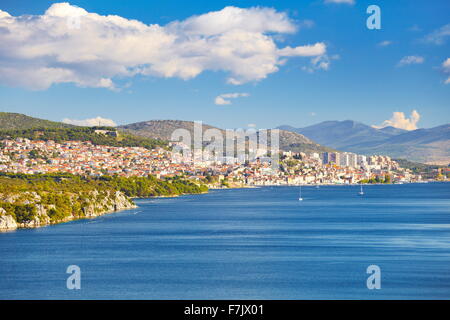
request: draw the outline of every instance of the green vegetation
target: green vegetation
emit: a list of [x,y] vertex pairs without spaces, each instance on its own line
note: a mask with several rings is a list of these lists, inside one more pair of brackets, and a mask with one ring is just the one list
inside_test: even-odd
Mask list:
[[431,165],[415,162],[410,161],[403,159],[392,159],[395,160],[401,167],[409,169],[415,174],[419,174],[425,179],[436,179],[439,175],[440,174],[442,169],[447,168],[447,166],[439,165]]
[[46,120],[31,117],[18,113],[0,112],[0,129],[3,130],[29,129],[34,128],[68,128],[73,126],[68,124]]
[[6,213],[12,215],[18,223],[22,223],[27,222],[33,220],[36,216],[37,212],[36,207],[30,204],[24,204],[26,205],[18,204],[13,204],[5,202],[0,202],[0,207],[4,209]]
[[225,179],[221,181],[221,186],[224,187],[228,188],[230,187],[229,182],[227,178],[225,178]]
[[178,177],[165,180],[158,179],[153,176],[143,177],[127,177],[129,178],[114,176],[115,177],[103,176],[97,179],[99,182],[112,187],[116,190],[120,190],[130,197],[138,197],[167,196],[186,194],[190,194],[203,193],[209,191],[205,185],[198,185]]
[[205,185],[198,185],[178,177],[167,180],[158,179],[152,176],[144,177],[132,177],[128,178],[115,176],[90,177],[78,176],[64,173],[54,174],[39,174],[35,175],[0,173],[0,206],[19,223],[25,223],[38,218],[37,207],[47,208],[47,214],[52,223],[60,222],[71,216],[78,218],[84,217],[86,208],[94,203],[105,206],[97,210],[107,211],[107,203],[117,191],[123,192],[126,196],[131,197],[172,196],[191,193],[202,193],[208,190]]
[[391,182],[391,176],[389,175],[385,175],[384,178],[379,177],[381,176],[376,176],[375,178],[367,179],[360,180],[359,183],[368,184],[390,184]]
[[[32,140],[41,140],[45,141],[52,140],[58,143],[61,143],[67,141],[89,141],[95,145],[101,145],[119,147],[143,147],[149,149],[153,149],[156,147],[167,147],[167,142],[166,141],[150,138],[140,137],[127,133],[121,133],[116,136],[117,133],[115,128],[101,127],[75,127],[71,128],[39,128],[27,129],[5,130],[0,130],[0,139],[5,139],[26,138]],[[114,134],[108,134],[96,133],[95,130],[105,130]]]
[[90,182],[84,178],[67,174],[38,175],[12,174],[0,173],[0,208],[4,209],[6,213],[12,215],[18,223],[25,223],[34,220],[37,216],[37,207],[42,206],[49,209],[48,214],[52,222],[59,222],[71,215],[75,217],[84,217],[83,205],[88,204],[83,199],[90,201],[96,201],[96,195],[92,192],[97,191],[101,196],[105,197],[108,191],[112,192],[113,189],[94,182]]
[[301,165],[301,161],[294,159],[288,159],[284,161],[284,162],[288,168],[290,168],[298,166],[300,163]]
[[32,192],[46,192],[44,204],[57,204],[61,205],[65,201],[59,198],[58,192],[66,192],[79,193],[97,190],[98,191],[120,191],[130,197],[172,196],[176,195],[207,192],[207,188],[203,185],[198,185],[192,182],[185,180],[180,177],[176,177],[165,180],[159,179],[153,176],[141,177],[130,177],[108,176],[93,177],[73,175],[68,173],[46,174],[35,174],[31,175],[27,174],[0,173],[0,194]]

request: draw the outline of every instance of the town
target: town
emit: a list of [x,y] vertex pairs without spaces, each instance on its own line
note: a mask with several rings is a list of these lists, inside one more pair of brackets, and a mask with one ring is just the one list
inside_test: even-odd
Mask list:
[[387,156],[376,155],[367,156],[344,152],[306,153],[297,153],[289,151],[280,151],[279,164],[275,170],[271,163],[271,158],[263,155],[259,156],[252,160],[242,161],[238,159],[222,159],[205,156],[195,161],[191,157],[187,159],[171,150],[160,147],[151,150],[140,147],[119,147],[95,145],[90,142],[70,141],[59,143],[52,141],[31,140],[23,138],[1,140],[0,153],[0,172],[31,174],[64,172],[79,175],[100,176],[104,175],[133,176],[146,176],[151,175],[164,179],[180,176],[196,182],[207,184],[211,188],[217,188],[276,185],[327,184],[383,183],[405,183],[422,181],[422,177],[408,169],[401,168],[398,163]]

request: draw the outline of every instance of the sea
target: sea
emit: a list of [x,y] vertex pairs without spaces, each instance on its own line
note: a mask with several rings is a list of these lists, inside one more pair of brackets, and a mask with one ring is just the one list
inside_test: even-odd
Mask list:
[[364,185],[364,195],[359,195],[360,187],[355,185],[331,186],[302,186],[301,191],[303,201],[299,201],[299,187],[269,187],[219,190],[211,190],[208,194],[188,195],[172,198],[136,199],[138,208],[109,214],[93,219],[80,220],[41,228],[0,233],[0,299],[276,299],[450,299],[450,183],[425,183],[393,185]]

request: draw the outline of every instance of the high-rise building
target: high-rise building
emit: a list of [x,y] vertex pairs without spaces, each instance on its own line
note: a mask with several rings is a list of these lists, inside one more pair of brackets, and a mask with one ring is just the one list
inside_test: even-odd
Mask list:
[[322,155],[322,163],[324,164],[328,164],[329,162],[329,154],[331,153],[327,152],[324,152]]
[[349,153],[348,156],[348,166],[354,168],[356,168],[358,166],[357,161],[357,155],[353,153]]
[[341,167],[345,167],[349,166],[349,154],[347,153],[341,153],[340,155],[340,159],[339,164]]
[[336,152],[332,152],[334,153],[330,153],[329,162],[330,163],[331,163],[339,165],[340,163],[340,154]]
[[359,166],[363,166],[367,165],[367,157],[364,155],[357,155],[357,163]]

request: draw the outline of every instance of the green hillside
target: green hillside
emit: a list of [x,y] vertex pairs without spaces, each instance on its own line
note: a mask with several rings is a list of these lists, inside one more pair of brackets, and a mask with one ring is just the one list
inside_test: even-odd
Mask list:
[[[99,127],[74,127],[72,128],[42,128],[11,130],[0,130],[0,140],[5,139],[26,138],[32,140],[41,140],[46,141],[51,140],[60,143],[67,141],[89,141],[95,145],[100,145],[120,147],[143,147],[149,149],[153,149],[157,147],[167,147],[167,142],[161,140],[136,136],[129,133],[117,133],[115,128]],[[99,130],[103,130],[108,133],[98,133]]]
[[28,129],[35,128],[67,128],[74,127],[73,125],[36,118],[31,117],[23,114],[6,112],[0,112],[0,130]]

